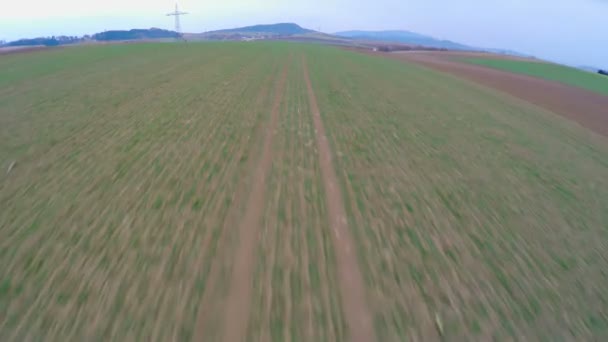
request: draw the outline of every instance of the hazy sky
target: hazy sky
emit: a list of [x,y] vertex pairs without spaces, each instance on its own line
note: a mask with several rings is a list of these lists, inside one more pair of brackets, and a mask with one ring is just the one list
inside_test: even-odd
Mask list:
[[[262,23],[295,22],[305,27],[330,32],[357,29],[372,30],[403,29],[475,46],[511,49],[556,61],[576,65],[590,65],[608,68],[608,0],[512,0],[498,1],[476,0],[241,0],[181,0],[180,8],[191,13],[182,20],[183,32],[196,32]],[[163,15],[174,7],[173,0],[0,0],[0,41],[47,35],[76,35],[89,34],[105,30],[156,27],[173,29],[173,20]]]

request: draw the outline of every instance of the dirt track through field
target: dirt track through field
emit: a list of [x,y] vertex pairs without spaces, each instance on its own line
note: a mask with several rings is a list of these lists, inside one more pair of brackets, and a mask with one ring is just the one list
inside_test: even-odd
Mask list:
[[[251,190],[247,198],[244,185],[240,186],[232,202],[229,214],[222,230],[222,236],[219,240],[226,240],[226,232],[237,226],[237,236],[238,242],[233,271],[231,275],[231,285],[227,300],[224,304],[223,330],[219,332],[225,341],[240,341],[244,339],[248,324],[251,284],[252,265],[257,232],[259,231],[260,218],[263,211],[264,183],[272,160],[270,152],[277,124],[279,108],[283,95],[283,91],[287,76],[289,61],[277,77],[277,84],[275,88],[275,96],[270,120],[264,134],[264,143],[261,157],[257,163],[252,158],[248,163],[248,169],[255,169]],[[222,264],[221,260],[213,263],[207,281],[207,286],[198,311],[194,341],[208,341],[214,333],[210,331],[216,327],[211,326],[217,322],[217,315],[222,312],[218,306],[215,289],[218,285]],[[262,87],[258,101],[268,94],[266,87]],[[246,211],[242,219],[238,219],[238,211],[244,207]],[[219,242],[219,248],[225,247],[225,243]],[[221,250],[220,257],[215,257],[221,259]]]
[[249,320],[252,288],[252,277],[254,266],[255,247],[258,240],[263,210],[265,202],[266,179],[272,163],[272,146],[276,132],[280,109],[286,83],[288,62],[282,72],[276,91],[272,108],[271,117],[265,136],[261,159],[255,171],[251,193],[249,195],[244,216],[238,227],[238,236],[239,242],[236,248],[236,255],[225,308],[223,323],[223,331],[224,341],[237,342],[245,340]]
[[314,91],[310,79],[307,62],[304,57],[303,62],[304,78],[306,82],[316,135],[317,144],[319,149],[320,167],[326,194],[328,212],[336,256],[340,292],[343,312],[348,328],[349,337],[351,341],[371,342],[375,340],[371,316],[366,301],[364,281],[354,251],[355,244],[349,230],[344,204],[340,191],[335,171],[332,162],[331,150],[327,138]]
[[430,53],[401,53],[399,54],[387,54],[390,58],[412,62],[476,82],[480,84],[494,88],[549,110],[577,122],[583,126],[608,137],[608,96],[597,94],[587,90],[551,81],[470,64],[448,60],[442,55]]

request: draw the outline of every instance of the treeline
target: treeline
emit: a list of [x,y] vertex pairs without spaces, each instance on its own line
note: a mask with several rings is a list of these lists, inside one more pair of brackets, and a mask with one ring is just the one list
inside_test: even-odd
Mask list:
[[40,45],[45,46],[55,46],[78,43],[84,39],[73,36],[59,36],[57,37],[53,36],[51,37],[42,37],[30,39],[23,39],[11,42],[5,44],[5,46],[36,46]]
[[174,38],[178,38],[181,36],[177,32],[155,28],[149,29],[133,29],[128,31],[120,30],[107,31],[95,34],[91,37],[95,40],[102,41],[136,40],[141,39],[151,39]]
[[103,41],[112,41],[135,40],[148,39],[179,38],[180,34],[176,32],[157,28],[152,28],[150,29],[115,30],[98,33],[91,36],[86,35],[82,37],[68,36],[63,36],[41,37],[30,39],[22,39],[6,43],[0,41],[0,46],[57,46],[77,43],[90,40]]
[[603,75],[608,76],[608,71],[603,70],[599,69],[601,70],[598,70],[598,74],[599,74]]

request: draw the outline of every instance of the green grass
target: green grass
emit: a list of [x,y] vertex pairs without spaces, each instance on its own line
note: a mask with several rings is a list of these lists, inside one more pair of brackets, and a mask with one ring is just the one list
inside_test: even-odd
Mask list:
[[586,72],[572,68],[560,65],[540,62],[519,61],[515,60],[473,58],[462,59],[469,63],[475,64],[497,69],[531,76],[558,82],[588,90],[604,95],[608,95],[608,78],[597,74]]
[[336,282],[336,271],[325,206],[324,193],[314,141],[315,135],[303,73],[301,56],[302,51],[298,48],[299,55],[295,55],[288,65],[288,80],[286,84],[278,122],[279,132],[276,136],[273,149],[274,158],[267,185],[266,208],[264,212],[262,238],[260,242],[258,264],[255,276],[251,329],[251,340],[270,341],[304,340],[319,341],[331,341],[344,340],[344,324],[338,300],[339,294]]
[[608,335],[606,261],[608,257],[608,140],[538,107],[469,82],[412,65],[323,46],[276,43],[221,44],[149,44],[76,47],[37,53],[0,56],[0,297],[0,340],[190,340],[195,332],[198,308],[205,294],[210,294],[214,316],[206,323],[210,338],[218,337],[235,254],[238,226],[260,157],[280,70],[288,63],[288,73],[272,153],[254,269],[248,338],[268,341],[303,340],[333,341],[349,339],[338,284],[338,276],[314,127],[303,73],[306,60],[331,148],[366,290],[378,341],[439,340],[438,320],[445,340],[605,340]]
[[[69,48],[40,53],[0,56],[0,207],[0,311],[0,340],[74,340],[103,339],[188,340],[192,334],[203,287],[200,283],[218,253],[215,244],[238,180],[246,177],[248,171],[238,159],[256,147],[256,130],[264,116],[250,115],[251,111],[265,113],[264,103],[255,104],[259,81],[274,70],[274,61],[281,61],[286,48],[255,46],[248,49],[232,44],[169,45],[165,44],[144,44]],[[12,171],[6,175],[6,169],[11,161],[17,161]]]
[[[603,175],[608,171],[608,145],[605,138],[592,136],[564,119],[494,91],[412,65],[334,50],[319,49],[310,56],[313,81],[327,130],[331,137],[351,227],[357,236],[360,263],[365,273],[378,339],[390,341],[413,339],[428,340],[438,339],[436,316],[442,321],[444,336],[449,340],[532,339],[548,340],[605,336],[608,318],[600,307],[608,300],[608,292],[592,290],[608,279],[596,259],[608,256],[603,246],[608,234],[608,185]],[[580,319],[576,323],[562,317],[563,310]]]

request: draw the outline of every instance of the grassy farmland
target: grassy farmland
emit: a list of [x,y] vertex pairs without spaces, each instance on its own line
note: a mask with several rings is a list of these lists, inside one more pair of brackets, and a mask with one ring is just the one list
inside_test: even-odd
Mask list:
[[471,63],[501,70],[527,75],[558,82],[592,91],[604,95],[608,95],[608,80],[604,77],[600,75],[560,65],[547,63],[500,59],[474,58],[468,58],[464,61]]
[[[249,341],[341,341],[353,338],[339,270],[344,267],[337,255],[320,152],[319,133],[312,119],[317,104],[331,149],[338,187],[354,242],[353,255],[363,277],[366,305],[377,341],[427,340],[506,339],[586,340],[608,338],[608,272],[608,141],[540,108],[465,81],[411,65],[326,47],[271,43],[246,44],[150,44],[79,47],[27,54],[0,56],[0,334],[0,340],[220,340],[232,325],[243,325]],[[230,316],[233,296],[241,294],[239,283],[250,284],[245,315]],[[318,103],[311,103],[305,77],[309,76]]]

